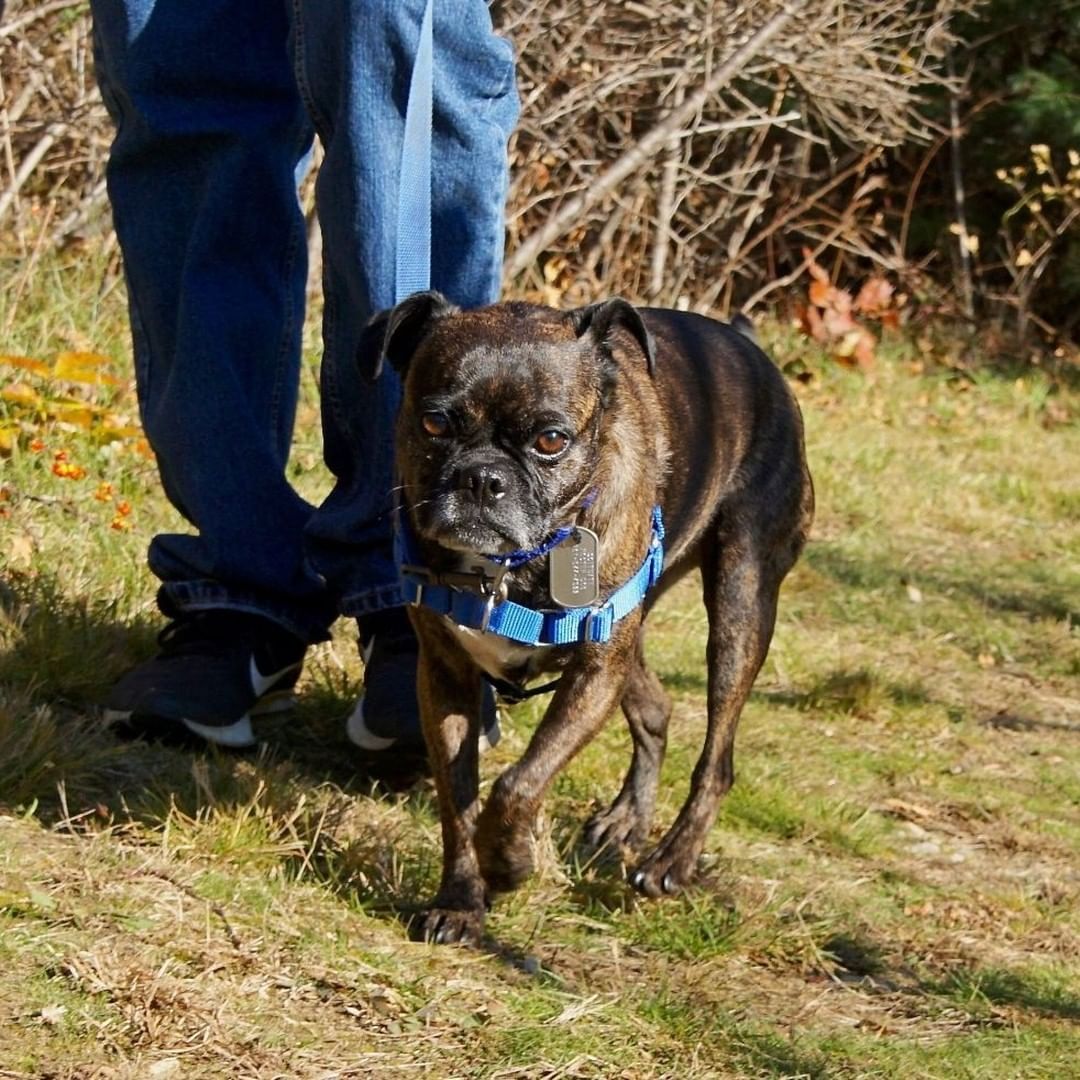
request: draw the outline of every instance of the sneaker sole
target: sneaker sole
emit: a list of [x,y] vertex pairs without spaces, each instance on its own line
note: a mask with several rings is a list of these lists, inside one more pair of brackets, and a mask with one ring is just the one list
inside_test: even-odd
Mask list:
[[[285,690],[265,695],[249,712],[232,723],[224,724],[205,724],[184,718],[146,717],[142,726],[151,734],[154,726],[181,728],[208,743],[230,749],[246,749],[256,746],[258,741],[251,726],[251,717],[271,715],[291,710],[296,701],[291,691]],[[130,711],[104,709],[102,715],[107,726],[130,725],[136,714]]]
[[[400,741],[394,738],[381,736],[371,731],[364,718],[364,700],[361,696],[346,722],[346,733],[350,742],[360,749],[370,753],[383,753],[388,751]],[[497,745],[502,738],[497,709],[492,724],[479,735],[479,750],[482,755]]]

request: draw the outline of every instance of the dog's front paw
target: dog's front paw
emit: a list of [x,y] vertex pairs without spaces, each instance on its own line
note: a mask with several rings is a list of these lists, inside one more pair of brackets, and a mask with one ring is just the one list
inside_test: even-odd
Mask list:
[[486,913],[483,909],[453,909],[434,906],[421,914],[412,927],[412,935],[414,939],[435,944],[453,944],[476,945],[481,941]]
[[480,871],[490,893],[513,891],[531,875],[534,869],[532,833],[528,826],[520,826],[497,831],[492,828],[484,828],[484,819],[482,815],[475,836],[475,843]]
[[677,895],[694,882],[697,872],[697,854],[684,852],[676,847],[663,844],[629,872],[628,879],[633,888],[644,895],[655,898]]

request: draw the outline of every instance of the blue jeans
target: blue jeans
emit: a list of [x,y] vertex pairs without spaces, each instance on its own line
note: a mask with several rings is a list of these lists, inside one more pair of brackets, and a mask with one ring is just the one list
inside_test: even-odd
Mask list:
[[[167,496],[198,533],[158,535],[150,545],[149,564],[162,583],[160,601],[166,612],[225,607],[267,615],[307,640],[321,639],[335,614],[359,615],[401,603],[391,545],[392,435],[400,388],[390,372],[372,386],[361,377],[356,354],[368,316],[393,304],[399,158],[409,80],[425,0],[93,0],[97,75],[117,129],[108,166],[108,185],[128,283],[140,410]],[[435,0],[432,284],[464,307],[489,303],[499,292],[507,179],[506,143],[518,112],[512,47],[493,33],[486,0]],[[315,192],[324,241],[324,352],[321,379],[325,457],[337,485],[317,510],[292,490],[285,476],[297,400],[306,275],[306,237],[296,188],[317,131],[326,151]]]

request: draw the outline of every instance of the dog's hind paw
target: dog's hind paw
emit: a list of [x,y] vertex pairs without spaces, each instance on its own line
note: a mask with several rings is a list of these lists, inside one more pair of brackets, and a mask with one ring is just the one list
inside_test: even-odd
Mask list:
[[420,915],[412,929],[412,935],[415,939],[435,944],[453,944],[476,945],[481,941],[486,913],[482,910],[462,910],[433,907]]
[[628,881],[635,890],[647,896],[654,898],[677,895],[694,882],[696,875],[696,858],[689,860],[678,853],[668,853],[662,846],[652,853],[628,874]]
[[613,856],[618,856],[625,851],[636,851],[643,842],[647,828],[631,804],[617,801],[608,808],[593,815],[584,825],[582,836],[584,846],[591,852],[600,853],[605,852]]

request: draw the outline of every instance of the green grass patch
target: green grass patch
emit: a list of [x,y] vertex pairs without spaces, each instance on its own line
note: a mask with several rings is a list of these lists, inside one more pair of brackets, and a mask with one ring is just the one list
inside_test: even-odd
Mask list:
[[[0,1069],[17,1075],[691,1077],[1066,1077],[1080,1058],[1080,880],[1080,707],[1078,429],[1075,396],[1043,374],[911,373],[912,352],[897,340],[870,378],[834,366],[778,327],[765,327],[781,362],[810,376],[797,384],[820,508],[809,549],[784,586],[774,643],[743,718],[736,751],[737,780],[710,835],[701,885],[668,903],[644,902],[625,887],[625,867],[581,851],[580,824],[618,792],[631,750],[619,716],[555,783],[537,840],[538,876],[493,907],[484,949],[435,949],[408,941],[407,919],[438,883],[440,847],[431,785],[399,793],[372,787],[358,772],[342,728],[362,681],[354,629],[343,623],[308,658],[296,712],[261,722],[262,749],[248,758],[117,742],[99,722],[95,704],[119,673],[151,651],[158,626],[144,548],[154,531],[186,527],[162,499],[153,463],[126,440],[0,406],[0,422],[24,423],[0,468]],[[14,312],[0,295],[5,352],[48,359],[67,349],[100,352],[121,381],[107,401],[131,408],[123,290],[93,253],[48,259]],[[646,653],[675,702],[653,840],[678,814],[704,737],[706,622],[697,579],[674,588],[652,615]],[[314,325],[309,327],[291,480],[314,501],[330,487],[320,456]],[[482,764],[484,787],[523,750],[545,704],[540,700],[510,710],[502,743]],[[86,471],[79,479],[54,472],[57,452]],[[107,400],[101,387],[80,391],[90,403]]]

